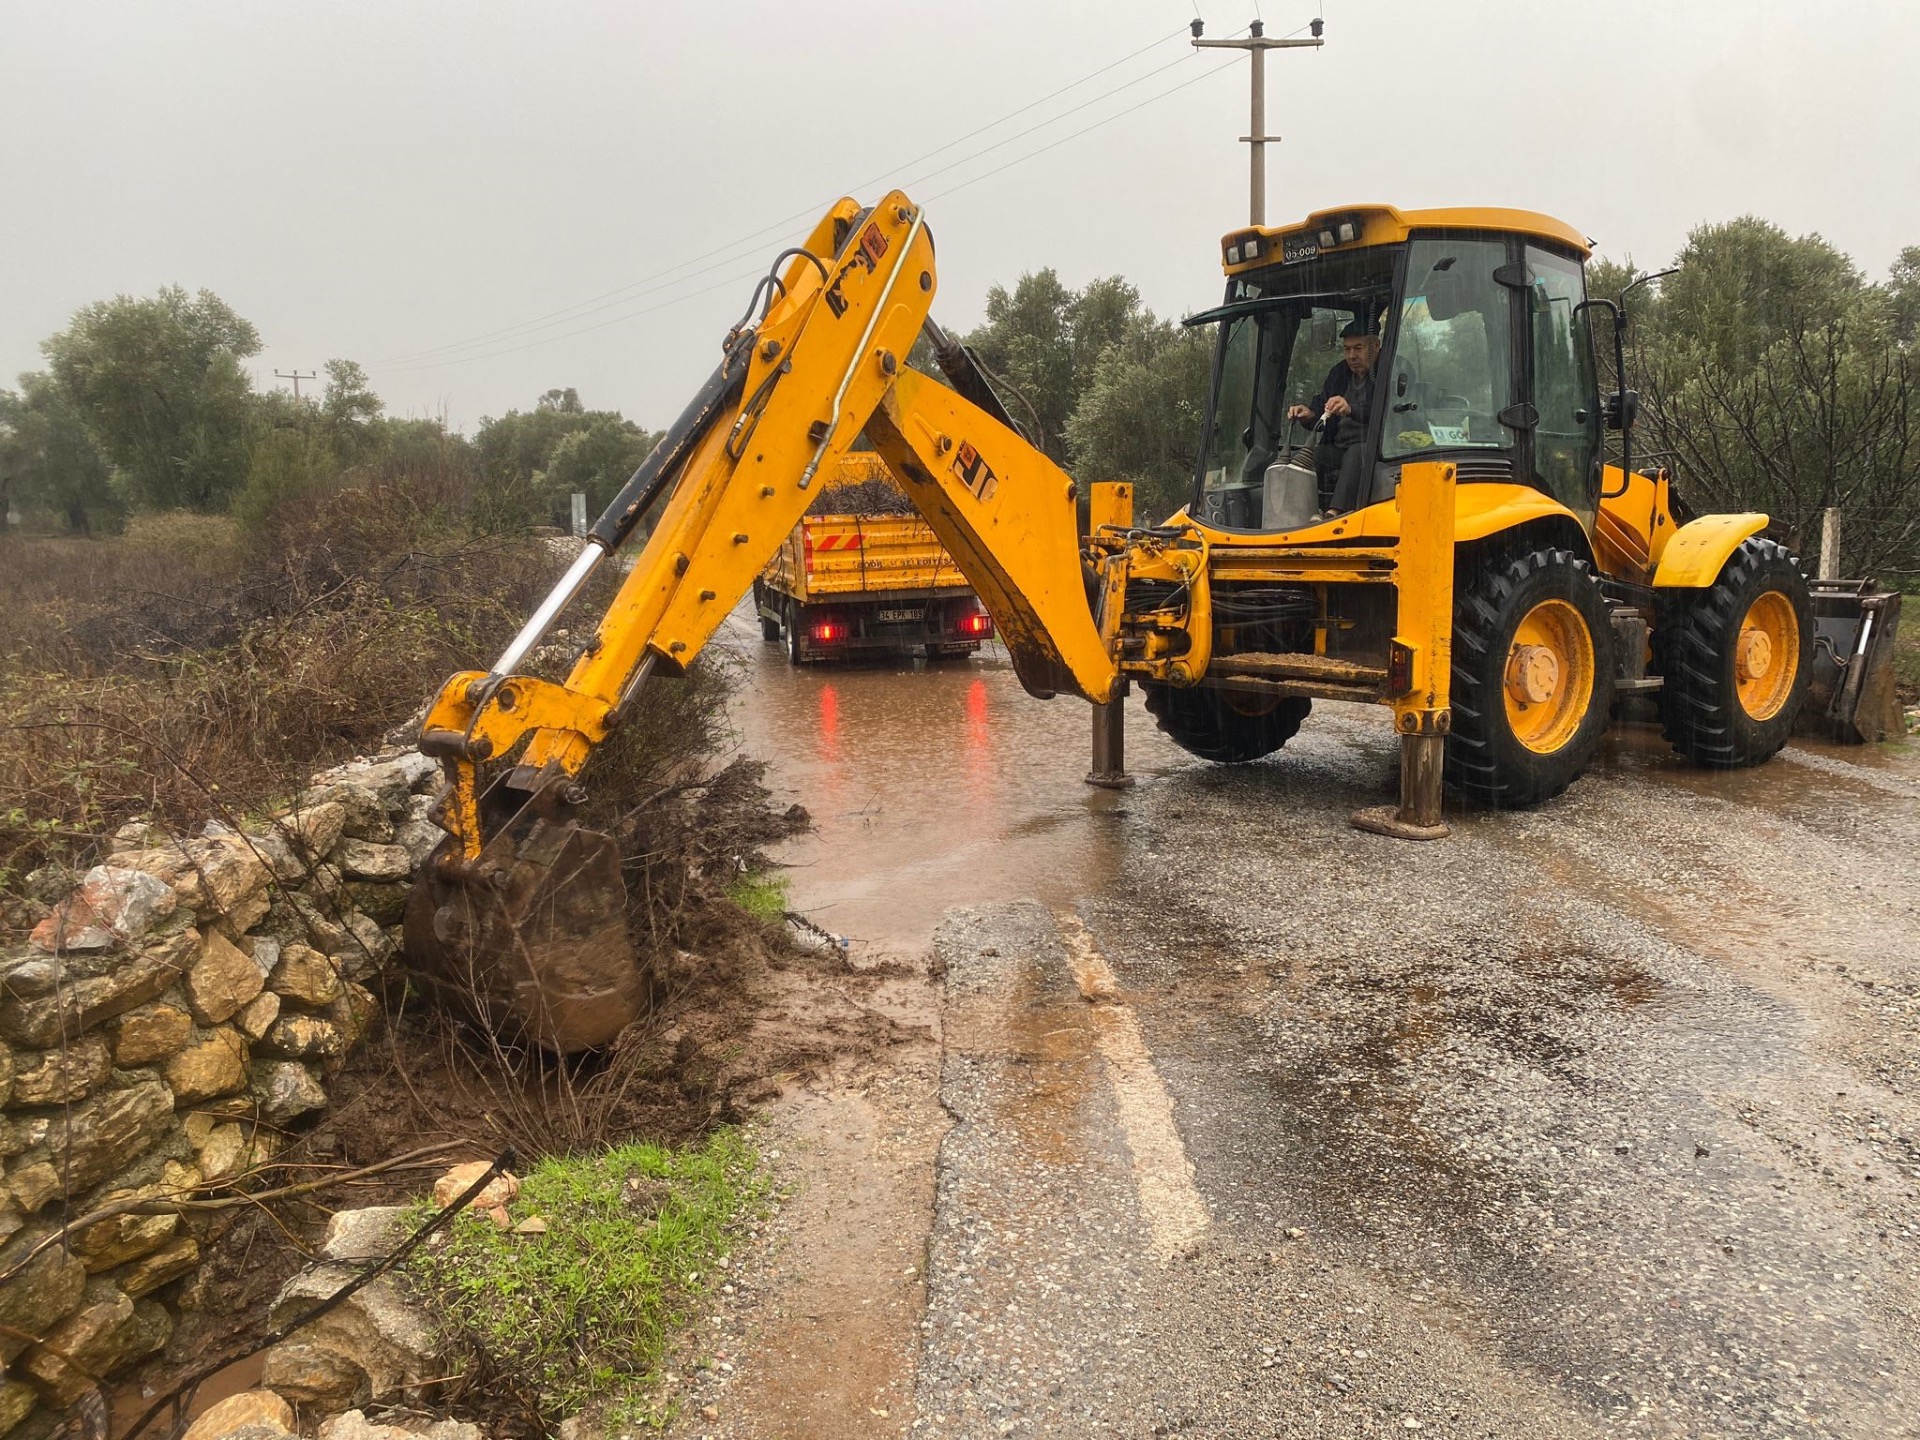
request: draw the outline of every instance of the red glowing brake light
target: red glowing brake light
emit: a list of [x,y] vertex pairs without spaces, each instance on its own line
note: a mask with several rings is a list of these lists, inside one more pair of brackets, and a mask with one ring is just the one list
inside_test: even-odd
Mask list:
[[983,612],[976,612],[961,617],[958,626],[959,633],[970,636],[983,637],[992,634],[992,622],[990,616]]
[[819,622],[812,627],[811,636],[818,643],[829,643],[846,638],[847,632],[846,627],[829,622]]

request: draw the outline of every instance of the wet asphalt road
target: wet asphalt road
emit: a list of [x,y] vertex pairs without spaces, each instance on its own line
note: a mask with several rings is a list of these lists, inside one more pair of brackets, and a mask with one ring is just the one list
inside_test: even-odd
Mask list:
[[[1451,843],[1413,847],[1350,831],[1346,812],[1374,798],[1390,774],[1390,739],[1368,714],[1333,712],[1281,757],[1239,770],[1182,768],[1142,784],[1108,820],[1126,838],[1123,874],[1077,907],[1105,953],[1164,1082],[1210,1228],[1188,1257],[1155,1262],[1146,1219],[1129,1211],[1101,1055],[1073,1039],[1077,997],[1032,910],[1008,906],[957,917],[941,935],[951,979],[947,1102],[960,1120],[946,1151],[922,1411],[950,1409],[959,1433],[1254,1435],[1906,1435],[1920,1433],[1915,1260],[1920,1234],[1920,882],[1920,766],[1800,751],[1749,775],[1705,776],[1668,762],[1649,733],[1618,736],[1606,764],[1559,801],[1531,814],[1463,816]],[[1009,1260],[1002,1354],[967,1375],[942,1362],[987,1321],[966,1317],[997,1252]],[[998,1117],[1050,1118],[1064,1168]],[[1038,1369],[1049,1381],[1017,1412],[995,1384]],[[1048,1286],[1016,1283],[1090,1250],[1103,1258]],[[1042,1223],[1044,1245],[981,1245],[981,1221],[1018,1235]],[[986,982],[1004,990],[984,1019],[970,993]]]
[[[1143,781],[1117,797],[1046,782],[965,817],[967,853],[998,869],[990,897],[970,873],[957,895],[914,893],[914,916],[940,898],[978,902],[947,917],[933,946],[948,980],[942,1101],[955,1122],[941,1150],[914,1435],[1920,1435],[1920,1034],[1920,755],[1797,747],[1755,772],[1707,775],[1673,760],[1650,729],[1616,732],[1596,770],[1540,811],[1456,816],[1452,841],[1414,846],[1352,831],[1346,816],[1390,789],[1394,750],[1382,714],[1324,705],[1286,752],[1246,768],[1204,767],[1153,744],[1136,704],[1129,734]],[[954,683],[991,751],[999,705],[1043,710],[1055,767],[1076,779],[1083,728],[1019,697],[991,664]],[[1083,921],[1114,977],[1112,1006],[1083,999],[1061,922]],[[937,823],[938,796],[906,800],[900,771],[889,803],[857,812],[863,833],[904,808],[903,834]],[[1201,1227],[1167,1253],[1166,1187],[1198,1201]],[[1107,1029],[1111,1007],[1146,1050],[1148,1095]],[[797,890],[848,883],[824,845]],[[1158,1105],[1171,1123],[1173,1165],[1152,1133]]]

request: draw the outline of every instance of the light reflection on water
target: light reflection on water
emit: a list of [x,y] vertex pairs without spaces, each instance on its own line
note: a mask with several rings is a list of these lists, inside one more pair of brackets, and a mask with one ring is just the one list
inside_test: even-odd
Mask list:
[[[813,816],[814,833],[781,847],[795,906],[837,932],[891,951],[922,948],[948,906],[1023,899],[1062,904],[1105,887],[1119,872],[1118,826],[1112,812],[1126,807],[1126,793],[1089,788],[1090,712],[1084,702],[1064,697],[1041,703],[1022,691],[1003,650],[991,645],[971,661],[896,661],[850,667],[790,666],[781,647],[762,643],[747,616],[735,614],[717,638],[743,658],[743,676],[734,718],[746,754],[769,762],[768,781],[780,805],[802,803]],[[1192,762],[1160,737],[1136,698],[1130,704],[1128,739],[1131,768],[1142,774]]]

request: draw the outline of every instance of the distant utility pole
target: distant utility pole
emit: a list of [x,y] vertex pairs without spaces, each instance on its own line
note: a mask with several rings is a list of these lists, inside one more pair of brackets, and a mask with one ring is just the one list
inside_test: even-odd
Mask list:
[[300,383],[302,379],[317,379],[317,372],[301,372],[297,370],[290,372],[281,372],[276,369],[274,373],[277,378],[291,379],[297,405],[300,400]]
[[1202,40],[1203,22],[1197,18],[1190,24],[1194,48],[1230,48],[1248,50],[1251,56],[1251,134],[1239,138],[1251,146],[1250,205],[1250,224],[1265,224],[1265,143],[1282,138],[1266,134],[1264,116],[1264,54],[1266,50],[1285,48],[1318,48],[1323,46],[1323,20],[1316,17],[1310,24],[1311,38],[1266,38],[1262,20],[1251,21],[1248,37],[1240,39]]

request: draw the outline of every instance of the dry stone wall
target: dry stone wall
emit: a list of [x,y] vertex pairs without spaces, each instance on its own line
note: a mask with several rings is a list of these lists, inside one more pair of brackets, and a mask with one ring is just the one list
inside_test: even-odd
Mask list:
[[396,954],[410,879],[442,835],[425,817],[438,776],[430,761],[408,751],[352,762],[319,775],[291,807],[237,829],[215,822],[191,838],[135,823],[115,834],[110,854],[46,914],[25,945],[0,953],[0,1356],[0,1435],[33,1440],[101,1380],[166,1345],[207,1235],[190,1214],[126,1214],[74,1228],[72,1222],[121,1201],[179,1199],[246,1176],[328,1105],[327,1085],[372,1018],[376,978]]

